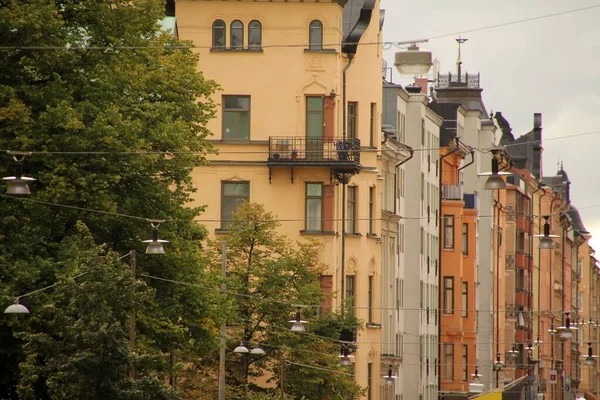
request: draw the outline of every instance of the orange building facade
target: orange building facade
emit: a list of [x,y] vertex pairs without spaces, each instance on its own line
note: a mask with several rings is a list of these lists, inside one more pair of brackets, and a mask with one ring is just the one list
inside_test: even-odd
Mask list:
[[[476,322],[475,299],[477,277],[476,276],[476,220],[477,216],[476,199],[475,194],[463,194],[460,179],[461,164],[469,155],[470,149],[459,141],[452,141],[448,147],[442,147],[440,151],[441,187],[441,240],[440,306],[441,310],[440,325],[441,368],[440,373],[440,391],[445,394],[445,398],[467,396],[469,392],[469,382],[475,370],[476,360]],[[463,166],[468,167],[466,161]]]

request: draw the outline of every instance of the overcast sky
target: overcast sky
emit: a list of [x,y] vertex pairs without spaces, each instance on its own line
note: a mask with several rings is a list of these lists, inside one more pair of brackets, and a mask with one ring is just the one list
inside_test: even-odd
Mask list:
[[[587,229],[593,234],[592,245],[600,252],[600,169],[596,163],[600,158],[600,133],[566,139],[552,139],[563,136],[600,131],[600,26],[600,7],[588,10],[503,27],[463,34],[468,40],[462,47],[463,72],[480,73],[484,101],[488,110],[500,111],[510,123],[516,138],[532,129],[534,112],[543,113],[543,168],[545,176],[556,174],[559,160],[563,162],[572,183],[571,192],[572,202],[580,211]],[[381,7],[386,10],[384,41],[404,41],[425,38],[596,5],[600,5],[600,0],[504,0],[500,1],[478,0],[381,0]],[[433,40],[420,46],[429,50],[441,62],[440,73],[455,72],[457,55],[456,36]],[[385,58],[392,66],[394,49],[385,51]],[[395,75],[393,81],[405,84],[409,82]]]

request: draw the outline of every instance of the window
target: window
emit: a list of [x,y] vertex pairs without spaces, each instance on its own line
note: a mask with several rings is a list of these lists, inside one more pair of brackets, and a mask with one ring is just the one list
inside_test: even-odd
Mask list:
[[370,147],[375,147],[375,141],[376,123],[377,119],[376,118],[377,109],[376,108],[376,103],[371,103],[370,108],[370,130],[369,143]]
[[445,380],[454,380],[454,373],[453,369],[454,361],[453,363],[454,353],[454,343],[444,343],[444,354],[443,375]]
[[369,187],[369,233],[373,235],[375,234],[374,220],[375,216],[375,187]]
[[373,276],[369,276],[368,279],[368,322],[373,323]]
[[346,232],[352,234],[357,233],[357,187],[355,186],[347,186],[347,211]]
[[319,138],[319,139],[323,137],[324,121],[324,100],[322,96],[308,96],[306,99],[306,136],[309,138]]
[[469,237],[468,230],[468,223],[463,223],[462,226],[462,254],[467,256],[468,252],[468,241]]
[[351,275],[347,275],[346,278],[346,294],[345,299],[349,300],[349,304],[353,309],[355,305],[355,276]]
[[226,45],[226,26],[223,20],[214,21],[212,26],[213,38],[212,47],[215,49],[224,49]]
[[443,306],[444,314],[453,314],[454,310],[454,277],[445,276],[444,279],[444,302]]
[[444,215],[444,249],[454,249],[454,215]]
[[244,41],[244,27],[242,21],[236,20],[231,23],[230,30],[231,31],[230,36],[230,41],[231,41],[230,45],[231,49],[243,49]]
[[462,286],[462,295],[461,314],[462,318],[467,318],[468,316],[468,283],[463,281]]
[[233,214],[241,203],[249,200],[249,182],[222,182],[221,216],[221,229],[227,229],[229,224],[233,219]]
[[260,22],[256,20],[254,20],[249,23],[248,30],[248,48],[250,49],[257,50],[261,49],[262,45],[262,26]]
[[463,361],[462,372],[463,377],[463,381],[468,381],[468,345],[462,345],[463,350],[462,361]]
[[323,26],[321,22],[317,20],[313,20],[309,26],[309,50],[323,50]]
[[323,183],[306,183],[306,231],[322,231],[323,227],[322,223],[323,203]]
[[249,140],[250,130],[250,96],[237,96],[225,95],[222,102],[223,106],[223,140]]
[[367,400],[372,400],[372,375],[372,363],[369,362],[368,365],[367,373],[368,377],[367,398]]
[[347,135],[348,139],[352,139],[357,138],[357,116],[358,102],[348,102],[347,109]]

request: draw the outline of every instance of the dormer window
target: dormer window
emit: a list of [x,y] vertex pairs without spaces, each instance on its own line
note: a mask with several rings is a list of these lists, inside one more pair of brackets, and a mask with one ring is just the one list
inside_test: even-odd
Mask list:
[[323,50],[323,24],[318,20],[313,20],[309,26],[309,50]]
[[224,20],[215,20],[212,26],[212,31],[213,35],[212,46],[215,49],[225,49],[226,43],[226,26]]
[[244,27],[242,22],[238,20],[231,22],[231,31],[230,38],[231,36],[231,41],[230,45],[231,49],[243,49],[244,41]]

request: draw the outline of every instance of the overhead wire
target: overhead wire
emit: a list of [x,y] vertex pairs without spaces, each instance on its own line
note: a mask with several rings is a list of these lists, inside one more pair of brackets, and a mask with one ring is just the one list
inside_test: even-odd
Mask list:
[[[163,155],[167,156],[180,155],[191,155],[206,156],[211,154],[210,151],[139,151],[132,150],[130,151],[46,151],[28,150],[32,155],[45,156],[59,155],[64,156],[76,156],[80,155],[99,156],[148,156]],[[501,147],[475,147],[469,146],[470,149],[484,153],[508,147],[519,146],[525,144],[531,144],[572,138],[591,135],[600,134],[600,130],[590,131],[541,139],[503,144]],[[271,150],[219,150],[212,155],[216,156],[226,154],[269,154],[274,152]],[[362,153],[398,153],[405,150],[362,148],[358,151]],[[222,145],[230,145],[263,146],[268,144],[266,143],[238,142],[233,141],[220,143]],[[413,147],[410,151],[435,151],[445,149],[448,147]],[[323,152],[319,150],[305,150],[301,152],[307,154],[315,153],[322,154]],[[0,149],[0,152],[9,153],[11,149]]]
[[[68,43],[62,46],[0,46],[0,51],[21,50],[38,51],[61,50],[73,51],[80,50],[96,50],[107,51],[130,50],[158,50],[163,49],[174,50],[205,49],[209,50],[215,47],[211,45],[181,45],[147,46],[114,45],[102,46],[79,46]],[[430,41],[455,36],[461,34],[471,33],[524,23],[549,18],[600,8],[600,4],[590,6],[567,10],[546,14],[515,20],[468,29],[460,30],[450,33],[434,35],[424,39],[413,40],[416,42],[422,42],[426,40]],[[362,42],[333,43],[324,43],[322,47],[334,47],[338,48],[344,45],[355,45],[359,46],[380,45],[392,46],[397,43],[393,41],[380,41]],[[299,43],[297,44],[287,43],[283,44],[262,45],[260,49],[279,48],[307,48],[310,46],[306,43]],[[412,43],[409,40],[402,43]]]
[[[152,221],[154,218],[133,215],[129,214],[101,210],[66,204],[39,200],[28,197],[7,195],[8,194],[0,194],[0,198],[4,198],[19,201],[45,205],[47,206],[56,207],[106,215],[115,217],[119,217],[133,219],[141,221]],[[206,218],[180,219],[170,219],[161,219],[161,223],[176,222],[222,223],[231,221],[227,220]],[[247,220],[245,221],[266,222],[275,222],[279,223],[288,222],[306,222],[305,218],[274,218],[276,219],[256,220]],[[436,220],[443,221],[443,216],[425,216],[400,216],[400,220]],[[560,210],[552,213],[531,214],[527,214],[528,217],[541,218],[548,216],[561,214]],[[388,219],[382,218],[355,218],[354,221],[383,221]],[[578,207],[579,210],[600,207],[600,204]],[[460,215],[456,215],[454,219],[470,219],[475,218],[472,216]],[[341,222],[342,218],[324,218],[323,221]],[[510,217],[523,216],[519,213],[513,214],[503,213],[502,217]],[[491,218],[496,217],[496,215],[477,215],[476,218]]]

